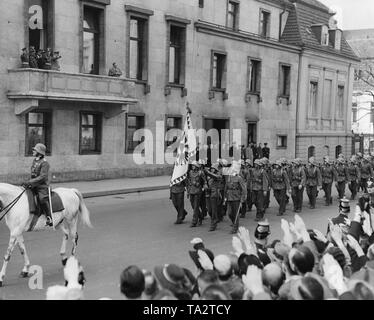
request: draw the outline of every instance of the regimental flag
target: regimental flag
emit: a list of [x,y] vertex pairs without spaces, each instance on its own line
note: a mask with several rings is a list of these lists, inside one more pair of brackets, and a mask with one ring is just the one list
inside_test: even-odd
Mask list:
[[174,165],[173,173],[171,178],[170,185],[171,186],[181,182],[186,179],[187,175],[189,160],[195,155],[196,151],[196,135],[195,131],[192,126],[191,116],[190,118],[191,111],[187,104],[187,114],[182,137],[181,137],[176,159]]

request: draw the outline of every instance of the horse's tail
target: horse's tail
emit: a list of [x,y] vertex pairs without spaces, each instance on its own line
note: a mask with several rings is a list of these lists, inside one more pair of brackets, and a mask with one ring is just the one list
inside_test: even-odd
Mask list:
[[81,192],[76,189],[72,189],[77,195],[79,198],[79,210],[80,214],[83,224],[84,224],[89,227],[92,228],[92,225],[90,221],[90,215],[89,211],[86,206],[82,195]]

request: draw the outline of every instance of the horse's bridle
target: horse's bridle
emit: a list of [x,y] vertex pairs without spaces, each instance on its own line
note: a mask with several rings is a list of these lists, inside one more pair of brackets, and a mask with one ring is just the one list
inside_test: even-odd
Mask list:
[[4,218],[13,207],[18,201],[24,193],[25,193],[26,189],[24,189],[19,196],[18,196],[11,202],[6,206],[3,209],[2,204],[1,200],[0,202],[1,206],[0,209],[0,213],[4,212],[2,211],[7,211],[0,217],[0,221]]

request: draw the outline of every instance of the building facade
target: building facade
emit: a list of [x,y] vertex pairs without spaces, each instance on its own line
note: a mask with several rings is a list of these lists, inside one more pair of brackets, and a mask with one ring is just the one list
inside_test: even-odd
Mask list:
[[[46,143],[53,174],[53,181],[86,180],[118,177],[169,174],[172,168],[159,153],[173,142],[173,137],[164,137],[169,129],[182,129],[187,100],[192,110],[193,126],[198,129],[241,129],[242,144],[267,142],[271,150],[270,159],[300,157],[306,159],[312,146],[317,157],[322,156],[321,146],[332,148],[340,145],[342,152],[347,153],[350,142],[350,100],[353,75],[352,70],[356,58],[345,46],[343,51],[335,48],[310,48],[303,42],[295,41],[289,31],[294,25],[299,8],[320,18],[311,24],[326,23],[331,16],[325,7],[318,7],[315,0],[282,1],[268,0],[217,0],[213,1],[157,0],[11,0],[1,2],[0,7],[6,18],[0,22],[0,124],[1,136],[0,181],[20,182],[28,175],[33,145],[37,142]],[[154,146],[147,164],[137,164],[132,155],[143,139],[132,139],[137,129],[148,129],[153,133],[151,139],[145,139],[146,146]],[[330,95],[317,93],[317,113],[309,113],[309,90],[313,80],[322,88],[329,85]],[[35,63],[33,54],[22,63],[20,57],[23,47],[32,52],[31,46],[37,51],[52,48],[52,61],[41,52]],[[332,106],[326,118],[322,112],[326,105]],[[112,66],[115,61],[122,73]]]

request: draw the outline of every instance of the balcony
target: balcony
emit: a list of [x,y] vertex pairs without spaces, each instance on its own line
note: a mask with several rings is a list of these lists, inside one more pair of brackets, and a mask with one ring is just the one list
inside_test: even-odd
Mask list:
[[125,78],[120,78],[96,75],[67,73],[58,71],[43,70],[27,68],[25,69],[14,69],[8,70],[9,75],[8,90],[7,95],[9,99],[14,99],[16,103],[15,111],[16,115],[20,115],[38,107],[40,100],[52,100],[67,101],[100,103],[109,106],[122,106],[123,110],[129,105],[138,103],[135,97],[135,83]]

